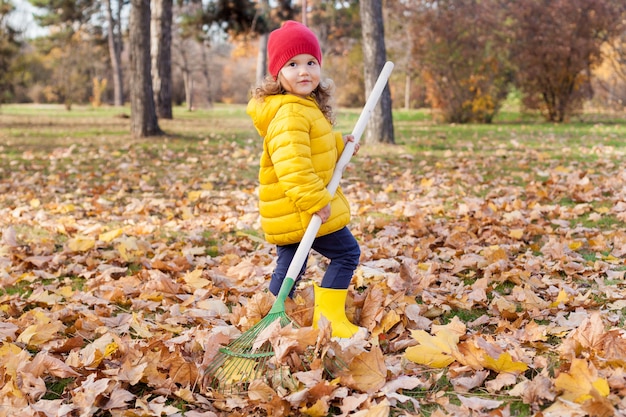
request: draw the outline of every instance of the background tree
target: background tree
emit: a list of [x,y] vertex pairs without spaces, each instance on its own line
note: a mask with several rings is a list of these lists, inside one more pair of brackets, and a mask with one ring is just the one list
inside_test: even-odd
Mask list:
[[122,62],[122,54],[123,46],[121,20],[121,12],[125,2],[122,0],[117,0],[115,4],[115,9],[112,8],[111,0],[104,0],[105,13],[107,24],[107,38],[112,71],[114,98],[114,106],[122,106],[124,102],[123,77]]
[[439,110],[444,121],[457,123],[476,122],[491,122],[507,95],[509,76],[505,38],[501,26],[503,10],[495,0],[447,0],[437,1],[435,8],[429,0],[417,0],[414,12],[413,37],[417,62],[422,71],[422,78],[426,86],[427,100],[435,108]]
[[129,28],[130,61],[131,65],[130,72],[131,131],[132,135],[136,137],[144,137],[158,135],[162,133],[159,127],[155,110],[151,76],[150,41],[150,0],[131,0],[131,6]]
[[617,34],[624,30],[624,2],[617,2],[610,0],[530,0],[521,2],[511,2],[510,6],[511,32],[511,60],[517,69],[516,83],[522,92],[524,105],[531,109],[540,109],[549,121],[562,122],[581,109],[584,99],[590,98],[592,92],[590,88],[591,70],[601,62],[601,46]]
[[173,0],[152,0],[151,21],[151,44],[152,82],[154,93],[154,98],[156,113],[159,118],[169,119],[173,119],[172,102],[172,52],[172,34],[173,4]]
[[[384,29],[381,0],[360,0],[360,10],[363,38],[363,47],[365,88],[367,96],[372,91],[378,76],[387,59],[384,38]],[[395,143],[393,126],[391,97],[388,84],[383,91],[380,101],[373,112],[365,133],[364,143],[376,142],[381,143]]]
[[19,32],[10,25],[8,21],[9,16],[15,9],[11,2],[4,0],[0,0],[0,104],[7,101],[11,101],[14,94],[13,87],[15,80],[13,68],[19,56],[21,43],[19,40]]
[[360,20],[358,0],[351,0],[339,3],[334,0],[321,0],[319,1],[310,1],[307,13],[309,26],[317,33],[324,58],[323,71],[325,75],[333,80],[337,87],[334,97],[338,106],[353,107],[361,107],[365,101],[364,87],[363,52],[361,45],[362,34]]
[[260,85],[267,73],[267,49],[270,27],[268,24],[270,11],[269,0],[259,0],[258,7],[257,17],[254,24],[253,29],[259,33],[258,48],[256,70],[256,84]]
[[414,26],[415,12],[411,2],[407,2],[403,0],[387,0],[383,11],[385,24],[385,41],[387,52],[395,65],[391,80],[404,78],[403,89],[396,87],[395,102],[400,102],[399,97],[404,98],[404,109],[426,107],[424,83],[420,80],[419,58],[416,54]]
[[256,69],[256,82],[260,84],[267,72],[267,43],[269,33],[280,26],[283,21],[294,18],[296,11],[293,7],[291,0],[279,0],[271,7],[268,0],[260,0],[256,3],[246,0],[218,0],[209,4],[205,11],[204,22],[210,25],[218,24],[223,27],[233,41],[238,42],[258,38],[258,47]]

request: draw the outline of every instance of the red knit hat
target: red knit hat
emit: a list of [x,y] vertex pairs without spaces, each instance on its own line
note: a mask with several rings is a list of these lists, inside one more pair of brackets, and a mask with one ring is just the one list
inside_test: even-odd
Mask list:
[[321,66],[322,58],[321,49],[316,35],[306,26],[296,21],[287,21],[279,28],[270,33],[268,41],[269,72],[275,79],[285,63],[295,56],[301,54],[309,54],[315,57]]

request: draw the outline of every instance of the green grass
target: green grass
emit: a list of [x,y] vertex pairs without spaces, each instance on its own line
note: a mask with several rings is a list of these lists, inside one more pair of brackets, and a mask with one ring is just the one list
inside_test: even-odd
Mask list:
[[47,400],[54,400],[62,398],[62,395],[66,387],[71,384],[74,380],[74,378],[63,378],[61,379],[51,379],[46,381],[46,385],[47,391],[42,397],[42,399]]

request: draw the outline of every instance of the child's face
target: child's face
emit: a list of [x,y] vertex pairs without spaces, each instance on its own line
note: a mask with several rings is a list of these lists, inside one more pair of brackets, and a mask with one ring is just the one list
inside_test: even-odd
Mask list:
[[293,57],[283,66],[278,75],[278,79],[285,90],[289,93],[303,97],[308,97],[312,91],[316,89],[320,82],[321,72],[320,66],[316,58],[309,54],[301,54]]

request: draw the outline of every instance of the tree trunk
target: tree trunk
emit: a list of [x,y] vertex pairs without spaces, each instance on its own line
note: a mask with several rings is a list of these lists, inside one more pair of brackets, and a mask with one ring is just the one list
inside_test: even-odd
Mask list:
[[267,71],[267,54],[268,34],[263,34],[259,36],[259,49],[257,57],[256,75],[256,79],[257,85],[261,85],[266,75]]
[[113,76],[114,102],[114,106],[123,106],[124,102],[123,89],[123,79],[121,61],[122,46],[120,32],[119,28],[120,22],[119,20],[121,5],[121,0],[118,4],[118,7],[116,15],[118,19],[114,19],[110,0],[105,0],[105,4],[107,23],[108,26],[107,31],[109,52],[110,56]]
[[190,56],[189,58],[188,51],[192,49],[188,45],[191,40],[189,38],[181,40],[181,47],[179,48],[180,58],[179,66],[182,76],[185,93],[185,101],[187,110],[192,112],[193,108],[193,71]]
[[131,132],[134,137],[144,137],[158,135],[162,133],[159,127],[155,110],[151,76],[150,43],[150,0],[131,0],[130,22],[129,27],[130,59],[130,90],[131,112]]
[[405,75],[405,92],[404,109],[409,111],[410,107],[410,103],[411,83],[411,77],[409,73],[408,73],[406,74]]
[[209,106],[213,108],[213,96],[211,90],[211,80],[207,52],[208,46],[209,48],[208,42],[203,42],[200,46],[201,50],[202,62],[202,71],[205,81],[207,88],[207,98]]
[[152,81],[154,92],[154,98],[156,113],[159,118],[168,119],[173,119],[172,102],[171,47],[172,35],[173,0],[151,0],[154,7],[152,11],[151,28],[151,49],[152,71]]
[[[360,14],[362,26],[364,66],[365,89],[369,96],[386,61],[386,51],[384,37],[384,30],[381,0],[360,0]],[[390,91],[388,84],[383,91],[380,101],[374,110],[365,133],[365,143],[395,143],[392,115],[392,107]]]

